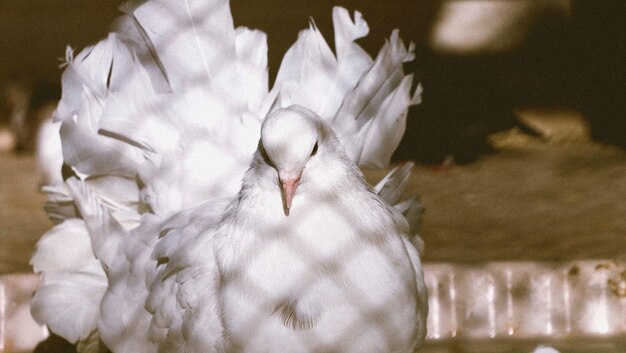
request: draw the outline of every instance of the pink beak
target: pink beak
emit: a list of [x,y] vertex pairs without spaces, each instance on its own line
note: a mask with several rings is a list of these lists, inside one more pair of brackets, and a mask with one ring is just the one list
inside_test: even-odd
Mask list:
[[301,174],[302,173],[298,173],[298,174],[294,176],[284,177],[279,178],[282,186],[283,192],[283,198],[287,213],[291,207],[293,198],[295,194],[297,188],[300,182]]

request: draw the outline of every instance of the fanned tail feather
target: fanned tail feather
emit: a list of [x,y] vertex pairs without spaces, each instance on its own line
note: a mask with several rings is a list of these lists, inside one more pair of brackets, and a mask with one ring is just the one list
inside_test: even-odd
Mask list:
[[[103,268],[93,253],[90,240],[86,230],[84,221],[76,219],[69,219],[57,225],[43,235],[37,246],[31,261],[34,271],[38,273],[43,272],[42,284],[33,297],[31,305],[31,312],[37,321],[47,324],[52,331],[73,343],[87,338],[96,328],[98,318],[100,314],[100,302],[108,284]],[[68,249],[67,244],[73,244]]]
[[412,75],[404,76],[402,63],[413,60],[414,46],[412,42],[407,49],[400,38],[398,31],[394,30],[390,38],[382,48],[373,64],[351,91],[347,93],[339,109],[333,119],[332,125],[344,139],[347,154],[361,167],[383,168],[387,166],[393,152],[397,147],[404,132],[406,124],[406,116],[409,106],[419,101],[419,89],[411,96],[410,92],[412,81]]
[[112,33],[108,38],[81,52],[75,59],[70,49],[67,59],[68,64],[62,79],[63,89],[62,98],[57,109],[57,116],[63,123],[61,127],[61,135],[64,161],[80,172],[88,175],[107,174],[116,174],[133,177],[140,168],[144,159],[139,151],[133,147],[98,134],[100,118],[105,107],[110,89],[115,86],[123,68],[119,58],[129,54]]
[[44,209],[49,219],[57,224],[71,218],[77,218],[78,214],[73,200],[69,194],[64,183],[50,186],[45,186],[41,189],[47,196],[47,200],[44,205]]
[[[32,261],[35,271],[42,273],[43,285],[33,299],[33,316],[71,342],[83,341],[84,350],[96,349],[98,336],[114,352],[152,353],[174,351],[182,347],[188,351],[221,351],[221,329],[216,297],[217,269],[211,259],[212,245],[204,230],[210,229],[218,220],[228,200],[237,193],[258,143],[261,122],[270,111],[296,103],[310,108],[333,126],[352,160],[360,166],[385,167],[404,132],[407,108],[419,102],[420,87],[411,95],[412,76],[403,74],[402,63],[413,59],[413,45],[405,47],[396,30],[374,60],[354,41],[367,35],[370,29],[358,11],[352,19],[346,8],[334,7],[335,55],[313,22],[299,34],[298,39],[285,55],[272,90],[268,92],[267,39],[263,32],[234,26],[227,0],[146,0],[128,2],[111,35],[76,55],[67,48],[62,97],[56,116],[60,120],[64,160],[77,176],[46,190],[50,198],[45,211],[58,224],[42,237]],[[417,198],[405,194],[411,165],[394,170],[376,189],[382,198],[408,219],[414,234],[422,211]],[[67,242],[78,244],[70,256],[65,254]]]
[[337,7],[332,10],[336,41],[336,58],[314,23],[300,33],[296,42],[287,52],[281,64],[273,90],[278,91],[279,99],[273,109],[298,104],[308,107],[329,122],[343,143],[349,157],[360,167],[385,168],[404,134],[408,107],[419,102],[420,87],[411,95],[412,75],[404,75],[402,64],[414,58],[414,45],[404,46],[396,29],[374,60],[354,41],[368,34],[368,26],[357,11],[353,21],[345,9]]
[[88,232],[91,238],[91,243],[93,251],[97,258],[102,262],[104,267],[108,268],[114,265],[119,253],[119,248],[123,241],[127,231],[116,221],[102,205],[96,194],[83,182],[75,178],[71,178],[67,183],[70,194],[74,200],[80,212],[81,218],[84,219]]
[[115,352],[123,352],[152,353],[156,352],[156,345],[149,341],[146,335],[136,335],[133,330],[148,332],[150,317],[143,305],[148,294],[148,284],[153,276],[155,264],[150,261],[149,255],[159,232],[161,221],[150,215],[144,215],[141,219],[141,224],[131,230],[125,229],[110,213],[94,190],[83,181],[73,178],[67,181],[69,191],[74,199],[90,235],[93,250],[105,270],[108,283],[99,305],[98,330],[100,336],[107,346]]
[[409,162],[391,170],[382,180],[377,183],[373,190],[389,205],[392,206],[394,211],[402,215],[408,223],[412,237],[412,241],[418,250],[420,254],[423,254],[424,248],[424,242],[418,234],[424,212],[424,208],[417,195],[413,195],[407,192],[408,184],[411,172],[415,163]]
[[[372,63],[372,59],[355,41],[366,36],[369,32],[369,27],[359,11],[354,11],[354,21],[350,18],[350,14],[345,8],[339,7],[334,7],[332,15],[334,25],[335,45],[339,67],[339,77],[358,77],[370,67]],[[351,81],[345,80],[346,84]]]
[[220,72],[224,67],[235,59],[234,28],[228,2],[224,0],[205,1],[199,0],[153,0],[145,3],[135,9],[132,14],[137,19],[137,23],[147,35],[166,72],[173,91],[181,93],[187,85],[199,85],[219,81]]
[[172,89],[167,72],[157,53],[157,51],[145,30],[133,12],[138,7],[146,1],[128,1],[120,6],[120,10],[126,14],[116,20],[112,26],[113,31],[119,34],[121,40],[130,47],[135,48],[136,55],[144,67],[151,80],[152,86],[155,91],[161,93],[171,93]]
[[333,8],[333,20],[336,33],[340,35],[337,39],[336,44],[338,56],[336,57],[313,22],[310,24],[309,28],[300,32],[297,40],[286,53],[281,63],[273,90],[280,90],[281,100],[280,108],[295,104],[302,105],[314,111],[326,121],[330,121],[339,107],[346,92],[353,87],[361,76],[371,64],[372,58],[353,41],[366,35],[368,31],[367,25],[358,12],[355,15],[356,23],[352,22],[346,9],[340,8]]

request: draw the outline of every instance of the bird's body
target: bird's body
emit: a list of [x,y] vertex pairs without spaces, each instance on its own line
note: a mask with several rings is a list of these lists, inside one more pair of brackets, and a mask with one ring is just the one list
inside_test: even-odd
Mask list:
[[[418,342],[418,326],[424,324],[419,318],[416,272],[409,259],[407,245],[388,215],[382,216],[388,224],[372,229],[367,218],[385,211],[381,207],[371,208],[374,198],[343,194],[351,203],[332,200],[319,202],[304,195],[287,218],[276,200],[277,192],[259,191],[257,199],[244,205],[248,210],[262,202],[279,207],[276,212],[265,219],[258,218],[255,212],[241,212],[236,224],[229,224],[219,229],[220,245],[218,256],[223,281],[220,299],[232,352],[411,352]],[[337,214],[338,210],[350,210],[346,214]],[[255,231],[251,231],[244,225],[254,225]]]
[[[398,224],[379,197],[368,187],[361,173],[347,157],[332,132],[318,119],[306,117],[314,120],[320,132],[319,150],[306,161],[289,213],[285,209],[277,170],[261,149],[256,155],[251,168],[245,176],[239,197],[233,202],[215,236],[217,260],[221,276],[220,300],[230,352],[411,352],[423,338],[425,331],[425,290],[416,249],[409,244],[406,224]],[[301,141],[302,133],[296,139]]]

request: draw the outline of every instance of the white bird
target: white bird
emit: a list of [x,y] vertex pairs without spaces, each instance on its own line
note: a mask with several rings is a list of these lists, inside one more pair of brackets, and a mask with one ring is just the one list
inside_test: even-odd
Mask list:
[[293,106],[275,112],[266,118],[261,129],[261,142],[251,167],[244,177],[241,192],[230,206],[215,232],[216,253],[221,281],[219,296],[228,352],[413,352],[424,338],[427,312],[426,289],[418,253],[409,240],[409,227],[406,221],[398,222],[385,204],[365,182],[362,174],[345,153],[334,132],[311,111],[299,106]]
[[[149,0],[125,6],[127,13],[107,38],[75,55],[67,51],[67,67],[63,76],[63,96],[55,115],[60,119],[64,160],[78,178],[46,189],[50,197],[45,209],[58,224],[41,239],[32,261],[36,271],[42,273],[43,285],[33,298],[32,315],[71,342],[91,342],[99,338],[114,352],[183,352],[213,344],[219,352],[221,320],[211,321],[210,308],[195,291],[212,289],[193,285],[203,281],[198,276],[215,276],[210,263],[213,254],[199,252],[203,245],[190,241],[215,226],[227,202],[238,194],[260,137],[261,124],[268,113],[298,102],[313,107],[336,133],[352,162],[360,166],[385,167],[403,133],[408,106],[419,103],[419,89],[411,94],[411,76],[403,74],[402,63],[413,58],[412,45],[406,48],[395,31],[374,61],[353,41],[367,34],[367,25],[357,11],[353,21],[346,9],[334,8],[336,58],[315,26],[303,31],[282,62],[273,90],[267,88],[267,48],[264,33],[242,27],[234,28],[227,0],[184,0],[184,7],[179,0]],[[404,194],[410,166],[395,170],[376,187],[396,222],[404,222],[402,214],[420,214],[416,199]],[[79,241],[87,245],[77,249],[76,261],[53,261],[62,256],[69,241]],[[317,95],[320,82],[335,87],[332,95]],[[69,227],[73,235],[71,239],[64,234]],[[213,334],[199,328],[214,327]],[[90,352],[89,344],[83,344],[84,352]],[[80,291],[85,296],[69,296]],[[414,241],[421,248],[419,236]]]

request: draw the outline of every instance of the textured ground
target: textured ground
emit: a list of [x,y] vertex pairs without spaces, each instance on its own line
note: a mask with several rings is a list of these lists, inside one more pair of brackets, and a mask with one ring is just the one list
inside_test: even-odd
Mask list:
[[42,207],[45,200],[44,195],[38,192],[38,176],[36,171],[34,159],[30,157],[1,154],[0,159],[0,273],[21,272],[30,272],[29,260],[36,241],[52,224],[46,217]]
[[[446,168],[417,167],[411,180],[410,188],[420,194],[426,207],[422,232],[427,248],[425,260],[430,261],[542,260],[625,257],[626,216],[626,153],[620,150],[589,143],[564,144],[526,144],[524,148],[505,149],[469,165]],[[50,225],[41,208],[45,199],[37,190],[37,178],[33,158],[5,155],[0,156],[0,273],[30,271],[28,260],[38,238]],[[371,181],[383,176],[381,172],[367,173]]]
[[470,165],[441,170],[418,167],[411,181],[411,189],[420,194],[426,209],[422,233],[426,246],[425,261],[434,261],[541,260],[566,260],[589,258],[606,258],[626,256],[626,168],[626,155],[623,151],[594,144],[532,145],[525,148],[505,150],[486,157]]

